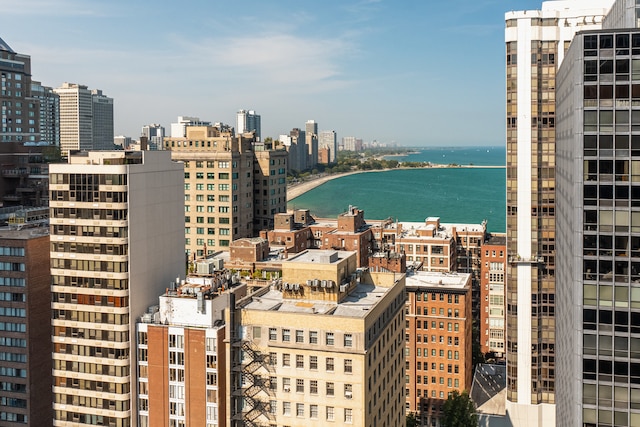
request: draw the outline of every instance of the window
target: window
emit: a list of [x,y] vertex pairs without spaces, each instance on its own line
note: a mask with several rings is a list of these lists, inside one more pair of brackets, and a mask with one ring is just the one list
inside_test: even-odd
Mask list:
[[274,341],[276,340],[277,334],[276,328],[269,328],[269,340]]
[[334,333],[332,332],[327,332],[326,335],[326,345],[334,345]]
[[296,330],[296,343],[303,343],[304,341],[304,332],[301,330]]
[[344,346],[347,347],[352,347],[353,343],[353,341],[352,334],[345,334],[344,337]]
[[352,384],[345,384],[344,387],[344,394],[345,398],[350,399],[354,398],[353,397]]
[[345,359],[344,362],[344,372],[347,373],[352,373],[353,368],[352,361],[351,359]]
[[309,361],[310,369],[313,370],[317,370],[318,368],[318,360],[317,356],[310,356]]
[[291,413],[291,403],[289,402],[283,402],[283,415],[290,415]]
[[333,372],[334,370],[334,358],[327,358],[326,361],[326,371]]
[[277,401],[273,400],[272,399],[269,403],[269,410],[270,414],[275,415],[277,414]]
[[326,409],[326,419],[330,421],[333,421],[334,419],[334,407],[327,406]]
[[345,408],[344,411],[344,422],[348,423],[352,423],[353,422],[352,413],[352,409],[348,408]]
[[304,415],[304,404],[300,403],[297,403],[296,406],[296,416],[299,417],[303,417]]
[[332,382],[327,382],[326,385],[326,395],[329,396],[334,396],[334,383]]
[[276,366],[277,362],[277,353],[273,352],[270,352],[269,355],[269,364],[272,366]]
[[313,404],[311,405],[310,406],[310,418],[315,419],[319,418],[318,417],[318,405]]
[[290,378],[283,378],[283,391],[286,392],[290,392]]
[[300,393],[304,393],[304,379],[297,379],[296,382],[296,392]]
[[318,381],[316,380],[310,380],[310,393],[313,394],[318,394]]
[[310,331],[309,334],[309,340],[310,344],[317,344],[318,342],[318,332],[316,331]]
[[283,329],[282,332],[282,341],[285,342],[290,342],[290,330],[288,329]]
[[304,368],[304,356],[302,355],[296,355],[296,368]]
[[282,366],[283,366],[287,367],[290,366],[290,354],[283,354],[282,357]]

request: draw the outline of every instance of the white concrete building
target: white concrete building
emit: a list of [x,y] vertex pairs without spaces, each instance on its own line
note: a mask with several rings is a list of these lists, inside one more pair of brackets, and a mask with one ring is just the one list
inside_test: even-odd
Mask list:
[[137,427],[137,381],[135,345],[135,321],[153,304],[175,276],[175,271],[184,271],[184,174],[182,164],[171,162],[169,152],[96,151],[71,154],[67,164],[50,164],[50,198],[53,353],[54,365],[54,426],[105,425]]
[[248,132],[255,131],[257,141],[261,141],[261,115],[256,114],[254,110],[242,110],[237,111],[236,120],[236,134],[242,134]]

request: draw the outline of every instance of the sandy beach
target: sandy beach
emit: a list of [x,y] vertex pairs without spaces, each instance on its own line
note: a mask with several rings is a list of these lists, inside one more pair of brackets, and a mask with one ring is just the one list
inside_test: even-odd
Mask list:
[[[416,169],[414,168],[401,168],[397,169],[364,170],[359,170],[348,172],[323,176],[300,183],[288,186],[287,191],[287,200],[288,202],[317,187],[331,180],[354,174],[373,172],[382,172],[403,169]],[[420,169],[439,168],[504,168],[504,166],[490,166],[468,165],[455,165],[457,166],[433,164]]]

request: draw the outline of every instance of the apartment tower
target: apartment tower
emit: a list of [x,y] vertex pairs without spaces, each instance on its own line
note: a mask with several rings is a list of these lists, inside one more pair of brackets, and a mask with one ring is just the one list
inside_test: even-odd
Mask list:
[[556,308],[558,316],[557,341],[557,416],[568,426],[640,426],[640,279],[640,109],[640,31],[636,22],[640,7],[633,1],[617,1],[603,24],[603,30],[579,33],[575,38],[558,73],[557,107],[558,111],[557,146],[558,284]]
[[313,120],[308,120],[305,124],[305,139],[308,151],[307,162],[307,168],[312,168],[316,166],[318,162],[318,124]]
[[71,152],[67,164],[50,164],[51,267],[52,291],[54,426],[100,425],[126,427],[137,425],[137,378],[135,344],[136,335],[135,322],[157,298],[175,277],[176,271],[184,271],[184,227],[183,222],[184,182],[182,165],[170,161],[170,153],[156,152],[99,151],[95,152]]
[[230,243],[235,239],[253,236],[254,219],[253,192],[254,154],[252,150],[253,134],[233,135],[233,128],[224,128],[213,126],[185,126],[186,137],[168,137],[164,138],[165,150],[171,150],[171,159],[184,163],[184,193],[183,198],[184,214],[185,252],[192,259],[222,250],[229,250]]
[[442,408],[450,393],[469,391],[472,383],[472,332],[471,273],[447,273],[418,271],[408,273],[406,281],[407,296],[406,361],[407,370],[406,397],[406,409],[415,414],[420,426],[432,426],[437,424],[442,414]]
[[0,37],[0,116],[1,120],[0,135],[0,143],[15,142],[20,143],[38,141],[38,104],[31,96],[31,61],[30,56],[17,53],[6,43]]
[[556,71],[575,33],[579,31],[599,28],[604,16],[612,4],[612,0],[589,0],[585,1],[544,1],[541,10],[509,12],[505,14],[506,68],[507,222],[507,334],[506,345],[507,367],[507,412],[515,426],[555,426],[555,403],[556,399],[555,374],[555,295],[556,291],[555,244],[555,79]]
[[40,82],[32,81],[31,86],[32,96],[39,101],[39,141],[44,142],[56,147],[60,147],[60,108],[59,95],[54,92],[53,88],[41,84]]
[[49,261],[49,234],[47,228],[26,228],[21,229],[14,227],[0,229],[0,324],[2,331],[0,338],[0,373],[2,386],[0,390],[0,424],[7,427],[28,425],[51,426],[53,415],[51,404],[52,398],[50,324],[50,315],[49,304],[51,299]]

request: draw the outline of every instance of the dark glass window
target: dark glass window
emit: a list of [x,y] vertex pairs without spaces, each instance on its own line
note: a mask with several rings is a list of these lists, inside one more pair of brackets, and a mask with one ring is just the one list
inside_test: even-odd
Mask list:
[[613,48],[613,35],[600,35],[600,48],[603,49]]

